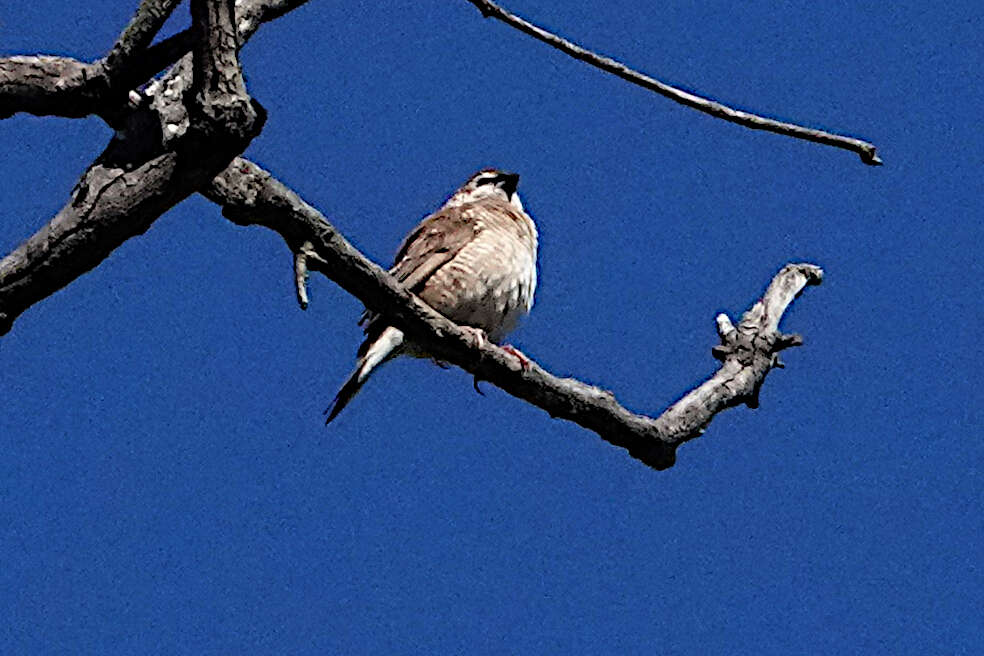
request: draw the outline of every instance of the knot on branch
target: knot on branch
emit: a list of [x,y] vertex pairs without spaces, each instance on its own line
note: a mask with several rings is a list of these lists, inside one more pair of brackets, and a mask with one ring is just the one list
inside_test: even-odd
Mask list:
[[246,144],[259,134],[266,120],[267,113],[260,103],[253,98],[234,95],[199,95],[188,103],[190,124],[188,134],[193,139],[204,139],[214,144],[214,140]]
[[734,359],[744,366],[751,365],[756,355],[761,356],[772,357],[779,368],[783,367],[776,356],[779,352],[792,347],[800,346],[804,343],[802,336],[798,334],[784,334],[776,332],[770,332],[762,333],[743,330],[733,330],[725,334],[721,334],[721,344],[712,347],[712,356],[719,361],[723,362],[729,359]]
[[[237,225],[246,226],[256,224],[262,214],[269,213],[269,209],[260,201],[269,176],[257,171],[255,166],[237,157],[213,182],[224,192],[222,215]],[[297,251],[295,244],[291,244],[292,251]]]
[[733,358],[743,365],[750,364],[756,352],[762,350],[762,345],[755,342],[761,338],[754,328],[742,322],[737,329],[726,314],[722,313],[716,316],[717,329],[721,343],[712,348],[712,356],[722,362]]

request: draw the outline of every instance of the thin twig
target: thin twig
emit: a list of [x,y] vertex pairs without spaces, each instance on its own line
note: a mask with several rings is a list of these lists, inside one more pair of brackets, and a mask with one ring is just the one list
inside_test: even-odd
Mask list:
[[784,122],[735,109],[715,101],[684,91],[632,69],[613,59],[599,55],[521,18],[489,0],[468,0],[486,17],[495,18],[571,56],[686,106],[736,124],[752,129],[762,130],[856,152],[866,165],[879,165],[883,163],[876,153],[876,147],[867,141]]

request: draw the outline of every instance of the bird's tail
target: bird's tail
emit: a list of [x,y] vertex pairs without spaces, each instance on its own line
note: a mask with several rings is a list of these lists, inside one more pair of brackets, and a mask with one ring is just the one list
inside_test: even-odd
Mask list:
[[395,355],[402,344],[404,339],[403,333],[398,329],[390,326],[385,328],[379,336],[367,346],[360,356],[356,367],[339,391],[330,405],[325,411],[327,415],[326,425],[334,419],[359,391],[374,369]]

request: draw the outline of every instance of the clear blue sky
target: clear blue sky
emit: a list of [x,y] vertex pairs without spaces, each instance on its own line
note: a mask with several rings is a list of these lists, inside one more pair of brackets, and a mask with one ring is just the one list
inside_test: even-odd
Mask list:
[[[374,260],[388,264],[403,234],[473,171],[489,164],[521,172],[520,190],[541,231],[540,285],[534,310],[511,341],[550,370],[606,386],[634,410],[657,413],[713,371],[714,315],[744,311],[783,263],[803,260],[824,266],[828,279],[799,298],[783,326],[806,340],[766,382],[759,410],[736,409],[719,416],[703,437],[682,447],[675,468],[656,473],[591,434],[491,388],[480,398],[460,370],[443,371],[423,360],[385,366],[329,430],[320,415],[353,364],[360,304],[323,278],[313,278],[308,312],[293,301],[290,255],[274,233],[234,226],[200,197],[180,205],[86,276],[24,314],[0,344],[0,650],[4,654],[603,654],[969,654],[980,652],[982,596],[982,395],[979,387],[982,164],[981,11],[978,3],[503,1],[517,12],[646,72],[747,109],[867,138],[879,145],[886,167],[866,168],[850,153],[738,128],[693,112],[569,59],[496,22],[484,21],[467,1],[316,2],[263,29],[243,51],[250,90],[271,115],[248,154],[313,203]],[[19,116],[0,122],[0,251],[8,252],[52,216],[111,134],[101,122]],[[136,2],[33,0],[0,9],[0,44],[5,54],[47,52],[94,58],[108,50]]]

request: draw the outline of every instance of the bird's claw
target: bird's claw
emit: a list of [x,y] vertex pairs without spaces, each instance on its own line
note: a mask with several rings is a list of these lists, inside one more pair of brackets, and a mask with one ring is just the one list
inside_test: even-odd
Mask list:
[[470,340],[476,347],[480,348],[486,345],[489,341],[486,332],[480,328],[469,326],[461,326],[462,330],[468,335]]
[[521,369],[528,372],[531,368],[531,360],[515,347],[509,344],[504,345],[500,348],[514,357],[519,361]]

